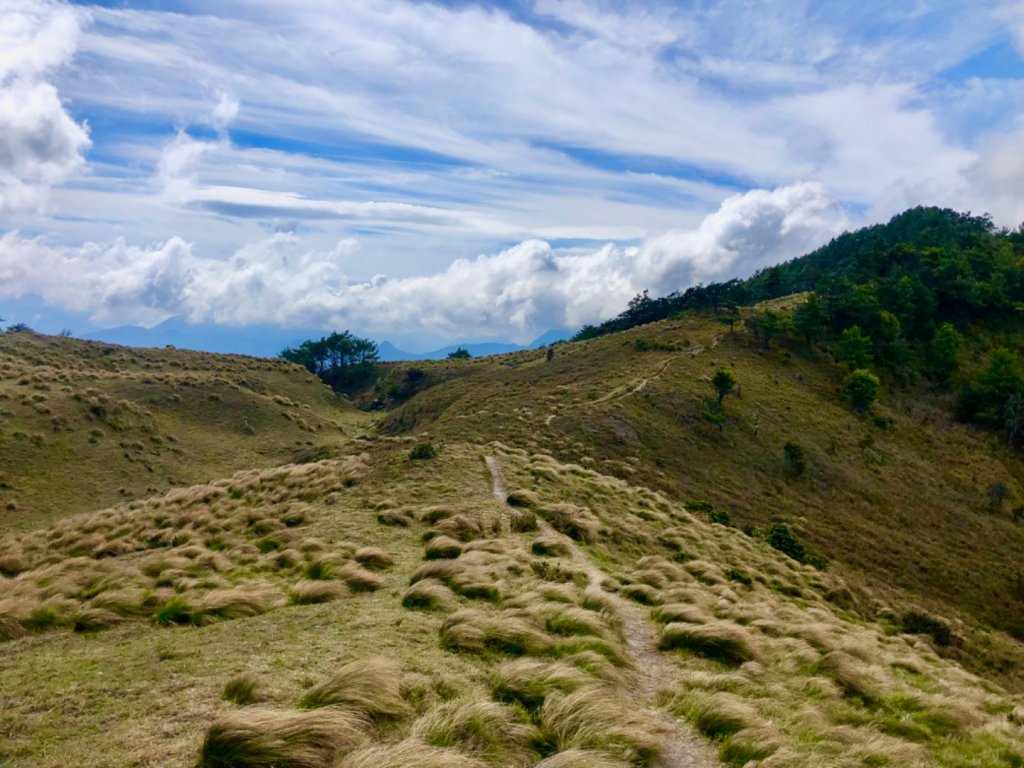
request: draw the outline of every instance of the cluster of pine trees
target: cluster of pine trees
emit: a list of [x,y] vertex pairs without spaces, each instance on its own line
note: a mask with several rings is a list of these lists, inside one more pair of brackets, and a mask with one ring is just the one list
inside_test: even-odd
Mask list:
[[307,340],[296,348],[287,348],[280,353],[281,358],[303,366],[337,391],[348,391],[363,385],[370,381],[375,374],[376,364],[379,360],[377,344],[370,340],[357,337],[346,331],[341,333],[335,332],[318,340]]
[[[732,325],[739,317],[738,307],[807,291],[810,297],[792,312],[761,311],[743,316],[747,329],[767,349],[776,338],[794,336],[811,348],[825,344],[836,362],[874,377],[876,372],[895,385],[911,385],[925,377],[937,386],[959,388],[958,417],[992,428],[1004,429],[1018,445],[1024,438],[1024,365],[1017,347],[1024,331],[1024,225],[1016,231],[995,228],[989,216],[974,216],[946,209],[917,207],[897,216],[888,223],[846,233],[811,254],[758,272],[749,279],[697,286],[658,299],[640,293],[620,315],[600,325],[584,327],[575,339],[587,339],[688,312],[713,312]],[[984,360],[974,362],[972,373],[960,370],[967,341],[980,340],[990,349]]]

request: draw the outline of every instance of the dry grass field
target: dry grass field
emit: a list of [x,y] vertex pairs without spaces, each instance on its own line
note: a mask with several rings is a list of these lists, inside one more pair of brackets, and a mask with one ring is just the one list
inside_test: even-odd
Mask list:
[[[759,353],[714,325],[668,323],[557,350],[422,366],[433,385],[383,415],[358,412],[297,369],[270,361],[117,348],[35,336],[0,340],[5,441],[13,430],[43,432],[33,419],[62,417],[67,424],[4,468],[16,506],[0,531],[0,767],[105,766],[231,768],[492,768],[929,767],[1024,766],[1024,712],[1017,640],[982,625],[1006,614],[977,597],[1019,558],[1020,531],[1007,516],[959,502],[996,476],[1018,484],[1016,460],[959,426],[938,434],[905,393],[888,393],[873,418],[855,416],[838,403],[828,371],[792,352]],[[743,393],[726,398],[723,430],[699,415],[715,367],[727,363],[736,371]],[[180,450],[120,465],[108,445],[126,432],[137,437],[174,434]],[[825,571],[799,563],[765,543],[765,528],[781,520],[830,565]],[[780,445],[795,439],[805,447],[809,467],[799,479],[784,475]],[[98,484],[116,476],[127,491],[74,493],[74,478]],[[48,489],[45,474],[63,454],[74,469]],[[57,449],[80,439],[99,452],[87,460]],[[656,340],[661,350],[637,352],[636,337]],[[946,579],[963,578],[955,595]]]
[[135,349],[24,332],[0,334],[0,525],[3,529],[26,528],[77,512],[87,511],[224,476],[236,470],[268,467],[317,455],[335,444],[340,434],[353,429],[359,418],[313,376],[281,361],[173,350]]
[[[943,649],[980,673],[1024,689],[1024,664],[1019,641],[1024,638],[1024,562],[1024,522],[1012,510],[1024,504],[1024,462],[996,436],[953,421],[942,395],[920,388],[886,391],[868,415],[857,415],[841,400],[841,371],[817,354],[810,358],[800,346],[764,351],[738,328],[735,336],[716,320],[689,319],[662,322],[585,342],[558,346],[549,362],[543,350],[463,362],[416,363],[435,384],[387,415],[383,428],[394,435],[427,430],[438,440],[483,441],[495,438],[526,451],[543,453],[656,490],[695,509],[727,514],[733,525],[764,535],[774,523],[786,523],[810,550],[825,557],[857,593],[876,595],[900,614],[920,609],[958,627],[960,640]],[[724,424],[715,424],[703,414],[714,394],[711,377],[720,366],[734,370],[739,390],[724,399]],[[783,447],[789,442],[802,447],[807,469],[797,478],[787,471]],[[986,489],[1004,482],[1012,498],[993,511]],[[885,619],[863,601],[868,618]],[[643,341],[653,351],[637,351],[637,341]]]

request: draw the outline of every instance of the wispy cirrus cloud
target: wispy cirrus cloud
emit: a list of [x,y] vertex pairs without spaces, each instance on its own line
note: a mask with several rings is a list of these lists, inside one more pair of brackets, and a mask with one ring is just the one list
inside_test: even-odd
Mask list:
[[[993,213],[999,223],[1013,225],[1024,218],[1024,170],[1019,167],[1024,67],[1014,43],[1020,11],[1014,3],[929,0],[909,5],[833,1],[777,4],[544,0],[516,4],[383,1],[326,8],[287,0],[226,0],[213,6],[181,0],[160,6],[67,5],[43,0],[10,0],[18,44],[0,48],[0,67],[49,94],[38,110],[6,110],[29,121],[8,136],[53,135],[37,163],[7,175],[32,188],[34,203],[0,211],[0,225],[23,233],[3,246],[32,243],[103,273],[178,245],[156,262],[225,283],[241,252],[323,254],[334,253],[337,242],[359,241],[359,256],[338,272],[318,272],[335,295],[277,275],[274,280],[309,297],[276,295],[276,307],[306,306],[313,318],[345,318],[349,309],[329,296],[396,297],[416,280],[454,285],[470,264],[514,264],[535,275],[521,255],[545,243],[559,268],[559,285],[580,284],[588,302],[541,290],[543,282],[501,277],[544,308],[559,297],[573,307],[559,322],[615,311],[631,290],[685,288],[688,281],[740,273],[781,254],[772,226],[748,228],[733,249],[695,245],[736,200],[776,199],[782,190],[815,190],[859,224],[879,220],[912,204],[938,204]],[[486,315],[495,334],[529,317],[557,318],[554,310],[535,311],[497,300],[493,290],[487,300],[517,322]],[[224,311],[161,300],[151,310],[239,319],[227,295],[213,291]],[[90,312],[101,319],[134,304],[96,290]],[[672,255],[663,273],[628,255],[659,253]],[[439,329],[470,320],[446,301],[445,318],[431,320]],[[811,248],[839,219],[827,217],[803,242]],[[568,266],[585,262],[596,272],[590,283]],[[33,158],[18,144],[8,156]],[[282,309],[279,323],[300,317]],[[395,318],[380,304],[376,316]]]

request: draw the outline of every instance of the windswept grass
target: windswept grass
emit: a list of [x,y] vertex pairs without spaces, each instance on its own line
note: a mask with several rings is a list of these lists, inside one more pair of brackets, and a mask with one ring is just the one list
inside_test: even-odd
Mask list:
[[392,745],[383,745],[371,746],[355,751],[337,764],[337,768],[484,768],[482,762],[454,750],[441,749],[427,745],[417,740],[411,739]]
[[651,766],[662,752],[665,732],[663,724],[613,688],[606,686],[592,686],[567,694],[553,694],[546,698],[539,714],[539,721],[543,736],[557,751],[572,749],[598,749],[609,752],[629,763],[640,766]]
[[539,736],[536,727],[522,720],[522,713],[511,707],[496,702],[467,699],[445,703],[419,718],[412,726],[411,735],[435,747],[458,748],[490,765],[511,767],[533,765],[537,758],[534,746]]
[[316,708],[339,704],[374,720],[399,720],[411,714],[411,709],[404,700],[401,689],[402,681],[400,669],[391,661],[381,657],[356,660],[343,666],[329,679],[307,691],[300,701],[300,705],[305,708]]
[[239,673],[228,680],[225,684],[221,695],[224,700],[243,706],[255,703],[259,698],[259,682],[249,673]]
[[320,710],[305,712],[284,711],[251,707],[240,711],[222,714],[209,728],[201,748],[197,768],[331,768],[339,756],[365,741],[366,723],[356,713],[340,710]]
[[728,622],[714,622],[702,625],[694,625],[676,622],[666,625],[662,631],[659,646],[664,650],[685,649],[713,659],[737,665],[749,661],[757,660],[761,654],[752,636],[741,628]]

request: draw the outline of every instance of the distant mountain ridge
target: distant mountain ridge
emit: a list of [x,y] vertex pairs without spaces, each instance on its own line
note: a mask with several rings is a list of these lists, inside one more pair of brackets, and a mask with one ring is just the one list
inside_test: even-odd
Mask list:
[[[276,357],[283,348],[296,346],[308,339],[321,337],[329,333],[322,329],[284,329],[271,326],[254,326],[232,328],[210,324],[191,324],[178,315],[150,328],[126,325],[83,334],[82,338],[135,347],[162,348],[172,344],[176,348],[225,354],[242,354],[260,357]],[[534,349],[554,342],[569,339],[577,329],[562,328],[549,330],[526,345],[500,341],[452,344],[421,353],[405,351],[387,340],[379,342],[380,359],[386,361],[434,360],[443,358],[461,347],[475,357],[506,353],[526,349]]]

